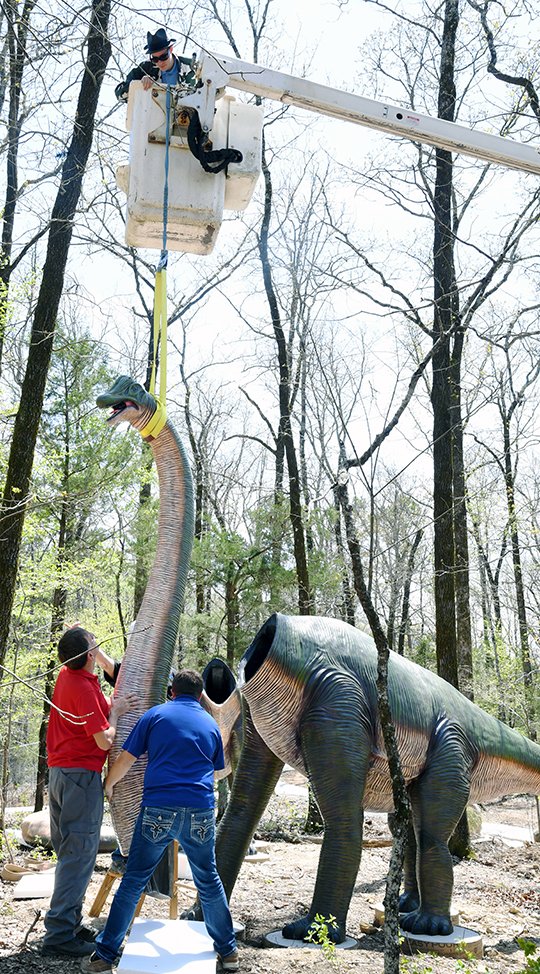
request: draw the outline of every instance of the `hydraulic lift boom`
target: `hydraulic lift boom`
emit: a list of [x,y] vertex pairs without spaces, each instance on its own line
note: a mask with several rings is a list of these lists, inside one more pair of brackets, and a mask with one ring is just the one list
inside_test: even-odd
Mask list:
[[232,88],[306,109],[313,112],[348,121],[391,134],[471,156],[489,162],[531,173],[540,174],[540,148],[415,112],[380,101],[369,99],[243,61],[207,52],[201,52],[197,65],[197,75],[200,86],[195,92],[179,98],[178,102],[197,109],[203,131],[208,133],[212,130],[216,100],[225,88]]

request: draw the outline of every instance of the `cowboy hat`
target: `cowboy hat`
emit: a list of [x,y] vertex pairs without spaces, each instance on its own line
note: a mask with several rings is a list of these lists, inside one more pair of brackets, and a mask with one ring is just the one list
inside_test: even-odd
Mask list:
[[150,54],[160,51],[168,47],[176,41],[174,38],[168,39],[166,30],[163,28],[159,28],[154,35],[153,33],[147,31],[147,42],[145,49]]

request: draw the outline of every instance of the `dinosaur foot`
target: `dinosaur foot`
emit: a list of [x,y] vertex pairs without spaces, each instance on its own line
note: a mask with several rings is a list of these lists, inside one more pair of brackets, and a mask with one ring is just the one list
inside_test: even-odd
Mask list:
[[436,915],[428,912],[417,909],[400,917],[400,927],[405,931],[416,934],[423,934],[431,936],[445,936],[450,935],[453,931],[453,926],[449,916]]
[[[314,919],[310,914],[308,916],[300,918],[285,925],[282,930],[282,934],[285,939],[300,940],[306,940]],[[339,925],[334,927],[328,923],[328,938],[335,943],[341,943],[345,940],[346,936],[345,928]]]
[[407,914],[418,910],[420,903],[419,896],[417,892],[410,891],[402,893],[399,899],[399,914]]

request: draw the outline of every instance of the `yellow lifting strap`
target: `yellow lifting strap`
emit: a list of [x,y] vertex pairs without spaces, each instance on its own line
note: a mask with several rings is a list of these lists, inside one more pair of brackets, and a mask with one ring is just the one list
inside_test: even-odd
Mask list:
[[[155,439],[164,427],[167,418],[166,409],[167,365],[167,298],[166,267],[158,270],[156,274],[154,294],[153,329],[153,358],[149,392],[155,398],[157,405],[156,411],[149,422],[140,432],[143,438],[151,437]],[[160,368],[160,386],[159,397],[155,393],[158,347],[161,351]]]
[[[171,88],[167,84],[166,95],[166,131],[163,206],[163,236],[162,249],[155,278],[153,320],[153,359],[149,391],[156,401],[157,409],[149,423],[140,431],[143,438],[156,438],[162,430],[166,422],[167,350],[167,284],[166,271],[168,258],[167,245],[168,197],[170,135],[172,115],[171,104]],[[160,392],[159,397],[155,395],[155,390],[158,349],[161,345],[160,378]]]

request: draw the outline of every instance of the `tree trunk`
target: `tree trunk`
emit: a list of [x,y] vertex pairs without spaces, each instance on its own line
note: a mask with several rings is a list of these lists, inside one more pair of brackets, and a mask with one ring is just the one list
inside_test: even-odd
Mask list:
[[510,423],[508,416],[503,416],[504,460],[504,472],[509,521],[509,528],[511,545],[519,629],[522,671],[524,679],[524,690],[526,709],[527,730],[528,736],[536,741],[534,690],[528,634],[528,629],[521,557],[521,549],[515,500],[515,487],[511,448]]
[[[53,690],[56,675],[54,671],[57,660],[56,644],[64,623],[67,598],[67,591],[62,581],[66,552],[68,502],[67,498],[68,482],[64,471],[63,498],[61,506],[57,549],[56,566],[58,581],[53,593],[49,651],[47,655],[45,683],[43,689],[45,697],[38,737],[38,753],[36,787],[34,801],[34,812],[40,811],[44,804],[44,792],[48,775],[46,755],[46,736],[50,707],[49,701]],[[69,464],[69,446],[66,450],[66,468]]]
[[232,670],[235,668],[237,639],[240,615],[239,605],[238,590],[237,586],[238,582],[236,565],[232,562],[230,562],[227,569],[227,575],[225,587],[226,631],[227,659],[227,663]]
[[281,566],[283,544],[282,540],[283,532],[282,525],[284,517],[284,495],[283,491],[285,455],[283,438],[279,429],[276,441],[274,488],[272,520],[271,562],[270,583],[270,604],[273,610],[279,606],[280,596],[280,584],[276,584],[276,579],[278,579]]
[[[501,674],[499,655],[499,642],[501,637],[502,625],[499,589],[499,576],[506,548],[506,533],[504,537],[496,573],[492,572],[490,563],[481,541],[479,526],[471,517],[474,537],[477,545],[480,578],[481,582],[483,618],[484,644],[493,652],[493,666],[495,670],[498,690],[498,718],[503,722],[507,723],[507,714],[505,702],[505,691]],[[491,595],[491,608],[489,602],[488,595]]]
[[[433,379],[431,396],[434,420],[433,435],[434,487],[434,542],[436,645],[438,674],[458,687],[454,577],[453,484],[450,384],[450,351],[448,335],[454,323],[455,283],[452,224],[452,194],[453,164],[451,152],[436,148],[436,180],[434,192],[434,236],[433,255],[434,277],[434,343],[443,338],[436,348],[433,358]],[[453,122],[455,114],[455,86],[454,77],[455,43],[459,17],[457,0],[446,0],[441,57],[438,114],[440,118]]]
[[464,695],[473,701],[473,668],[470,605],[469,561],[465,470],[463,448],[463,423],[461,405],[461,367],[463,348],[463,329],[459,329],[455,337],[452,353],[452,369],[451,380],[452,384],[451,413],[452,439],[454,538],[455,548],[455,571],[454,576],[456,607],[456,642],[459,688]]
[[306,818],[304,824],[303,829],[306,834],[320,834],[324,829],[324,821],[317,803],[310,786],[308,786],[308,808]]
[[[191,393],[184,367],[183,359],[181,365],[181,373],[185,388],[184,405],[184,412],[190,445],[193,457],[194,467],[194,497],[195,501],[194,524],[194,539],[200,545],[203,539],[205,531],[205,521],[207,498],[205,487],[205,471],[203,449],[203,445],[196,437],[192,419],[191,406]],[[207,588],[205,581],[205,569],[198,557],[195,567],[195,599],[197,620],[199,624],[197,628],[197,646],[201,657],[205,656],[207,649],[207,642],[205,629],[202,623],[202,617],[208,612]]]
[[7,135],[6,190],[2,218],[2,231],[0,273],[0,375],[1,371],[11,268],[11,260],[16,206],[19,192],[18,169],[19,142],[22,121],[19,116],[24,66],[27,55],[26,51],[29,22],[36,0],[25,0],[20,18],[18,12],[19,4],[13,0],[6,0],[4,11],[6,16],[9,52],[9,106]]
[[409,617],[410,591],[414,567],[414,560],[423,535],[423,529],[419,529],[416,533],[414,540],[409,553],[406,576],[404,584],[401,614],[401,618],[398,633],[398,642],[397,651],[400,655],[404,655],[404,647]]
[[[305,348],[305,343],[302,339],[300,355],[302,356],[301,367],[300,394],[301,412],[299,436],[299,452],[303,503],[306,514],[306,526],[305,531],[307,551],[311,555],[314,549],[313,532],[309,520],[310,495],[306,454],[307,414],[307,364]],[[315,611],[314,603],[311,611]]]
[[280,414],[279,433],[283,442],[288,471],[289,489],[290,519],[293,537],[293,546],[298,584],[298,602],[300,614],[307,615],[312,614],[313,608],[310,584],[302,508],[301,485],[297,456],[293,436],[291,420],[291,383],[289,355],[283,330],[277,297],[274,287],[269,256],[268,239],[272,205],[272,185],[270,169],[267,164],[263,145],[262,169],[265,185],[265,196],[264,211],[259,240],[259,247],[265,291],[269,306],[272,324],[277,347],[279,374],[279,398]]
[[353,593],[350,582],[349,573],[346,561],[342,531],[342,518],[337,486],[334,486],[333,491],[335,511],[336,515],[335,528],[335,536],[338,555],[340,559],[342,567],[341,571],[342,583],[342,607],[341,618],[353,626],[355,626],[355,609]]
[[[7,703],[7,718],[4,738],[2,742],[2,769],[0,789],[0,836],[4,838],[5,826],[5,816],[7,804],[9,780],[9,756],[10,752],[14,710],[14,698],[16,685],[16,681],[12,678]],[[18,648],[15,647],[13,666],[13,672],[17,672],[18,658]]]
[[[454,261],[454,238],[452,224],[453,161],[451,152],[436,148],[436,179],[434,191],[434,234],[433,257],[434,287],[434,341],[443,338],[433,355],[432,403],[434,418],[433,450],[434,464],[434,541],[436,644],[438,674],[454,686],[459,688],[459,673],[456,628],[456,548],[454,506],[454,484],[453,445],[458,434],[452,434],[452,400],[456,401],[458,390],[452,388],[452,366],[448,336],[458,319],[459,313]],[[459,17],[459,0],[446,0],[442,42],[438,105],[438,117],[450,121],[455,119],[455,48]],[[467,818],[463,815],[451,841],[453,853],[464,857],[470,850]]]
[[377,649],[378,658],[377,677],[377,702],[392,784],[394,811],[392,822],[393,843],[384,901],[385,914],[384,935],[384,974],[399,974],[400,943],[399,930],[399,898],[404,856],[409,824],[409,802],[402,771],[388,695],[388,670],[389,648],[379,619],[369,595],[364,577],[359,541],[355,530],[352,506],[349,502],[345,462],[342,449],[341,470],[338,480],[338,495],[344,519],[346,535],[351,559],[355,589],[360,602],[368,620]]
[[35,447],[39,428],[58,312],[73,229],[73,222],[81,191],[83,177],[92,143],[95,117],[102,82],[110,54],[110,45],[107,34],[111,0],[93,0],[89,31],[87,37],[87,52],[84,75],[81,84],[72,138],[63,167],[60,185],[52,211],[50,229],[42,279],[33,320],[28,358],[9,456],[6,480],[0,512],[0,666],[4,663],[8,640],[23,527],[28,500]]

